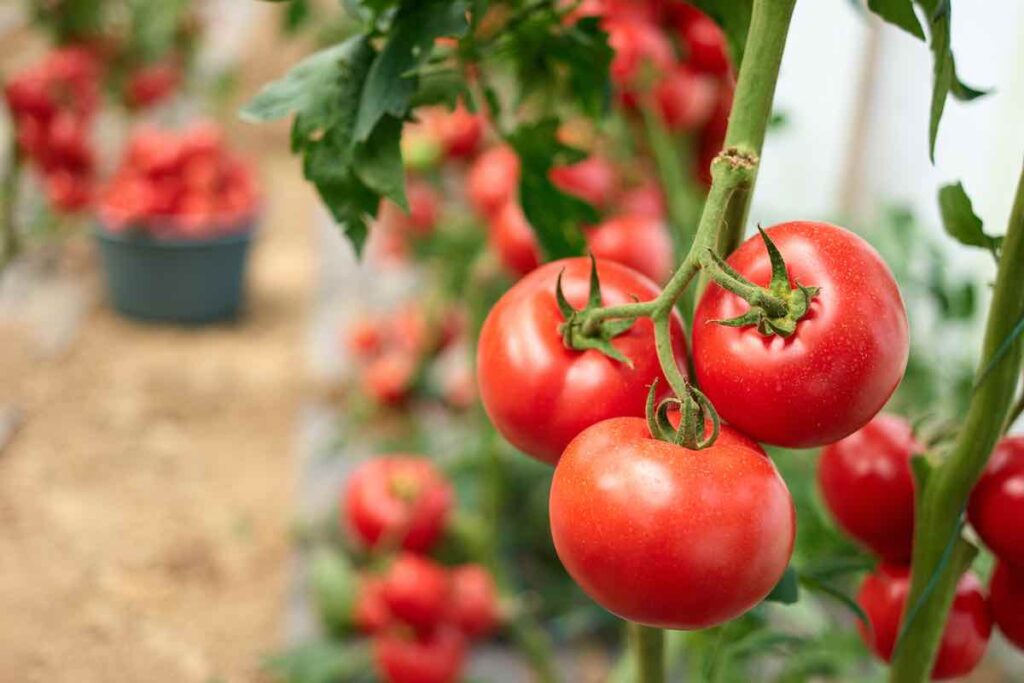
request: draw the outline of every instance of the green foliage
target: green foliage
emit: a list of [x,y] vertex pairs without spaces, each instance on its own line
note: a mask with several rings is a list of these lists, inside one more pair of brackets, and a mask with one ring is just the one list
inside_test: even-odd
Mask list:
[[868,7],[882,18],[920,39],[925,39],[912,4],[918,5],[928,19],[929,46],[933,54],[933,73],[934,83],[930,110],[929,133],[929,153],[933,162],[938,129],[948,95],[952,94],[958,100],[969,101],[985,95],[987,91],[975,89],[963,83],[957,76],[950,35],[951,7],[950,0],[900,0],[868,0]]
[[585,245],[580,225],[598,222],[598,213],[586,202],[562,192],[549,179],[550,170],[558,163],[571,163],[583,159],[582,153],[559,142],[556,136],[558,120],[548,119],[536,123],[521,125],[509,139],[521,160],[521,173],[519,193],[525,215],[534,229],[548,260],[581,254]]
[[309,581],[316,605],[319,610],[322,621],[332,634],[344,634],[350,630],[352,610],[356,595],[358,578],[352,565],[346,556],[326,546],[315,549],[310,559],[309,568]]
[[337,641],[316,641],[300,645],[267,660],[265,667],[271,674],[288,683],[338,683],[342,681],[368,680],[365,672],[369,671],[369,654],[363,643],[347,644]]
[[958,183],[944,186],[939,191],[938,198],[943,224],[946,232],[963,245],[981,247],[989,250],[998,261],[999,254],[1002,238],[989,236],[983,230],[982,220],[974,213],[971,201],[963,187],[962,183]]

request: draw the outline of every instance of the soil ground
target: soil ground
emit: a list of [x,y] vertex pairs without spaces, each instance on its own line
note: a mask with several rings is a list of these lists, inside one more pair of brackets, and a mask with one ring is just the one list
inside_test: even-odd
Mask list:
[[247,313],[239,322],[196,330],[140,324],[119,317],[104,306],[87,242],[71,247],[73,290],[86,304],[67,344],[51,338],[73,313],[54,313],[55,296],[34,308],[43,315],[0,318],[0,407],[16,407],[21,424],[0,455],[0,682],[258,681],[261,658],[280,644],[284,619],[296,461],[292,452],[305,366],[304,345],[313,278],[311,196],[282,144],[262,169],[268,193],[267,215],[251,265]]

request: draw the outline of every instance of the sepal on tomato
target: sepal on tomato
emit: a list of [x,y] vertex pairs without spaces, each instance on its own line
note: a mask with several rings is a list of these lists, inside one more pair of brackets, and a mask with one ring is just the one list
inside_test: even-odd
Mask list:
[[594,349],[632,368],[634,363],[611,344],[611,340],[627,331],[634,325],[636,318],[624,318],[601,321],[595,325],[586,325],[587,313],[602,306],[602,297],[595,257],[591,254],[590,286],[587,305],[578,311],[567,301],[562,288],[562,276],[564,271],[559,273],[556,283],[555,298],[560,311],[566,320],[560,325],[559,331],[567,348],[579,350]]
[[758,230],[765,244],[772,268],[772,278],[767,288],[756,285],[748,280],[734,269],[712,249],[708,250],[703,265],[711,278],[722,287],[742,298],[750,304],[751,308],[741,315],[728,319],[710,321],[724,326],[733,327],[755,326],[759,333],[765,336],[776,334],[787,338],[795,332],[797,323],[808,313],[812,301],[821,288],[813,286],[807,287],[797,281],[795,289],[790,286],[787,268],[780,252],[765,230],[758,226]]

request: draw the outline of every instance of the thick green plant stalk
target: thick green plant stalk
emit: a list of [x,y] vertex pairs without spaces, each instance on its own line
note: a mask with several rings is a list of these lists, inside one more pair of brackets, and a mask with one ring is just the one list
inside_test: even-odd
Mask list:
[[1022,169],[998,268],[973,395],[961,429],[948,459],[923,477],[918,478],[919,497],[912,562],[911,588],[908,599],[908,620],[892,661],[890,680],[896,683],[908,683],[928,680],[960,575],[970,563],[969,545],[957,538],[966,502],[1003,430],[1014,396],[1021,370],[1022,344],[1020,339],[1012,339],[1013,331],[1024,317],[1024,173]]
[[5,171],[0,189],[0,271],[12,261],[20,250],[20,242],[16,225],[17,215],[17,197],[21,166],[21,160],[17,144],[12,131],[7,160],[8,166]]
[[[711,251],[720,251],[742,234],[769,119],[783,53],[796,0],[754,0],[744,56],[739,72],[732,113],[727,131],[725,150],[712,163],[712,183],[690,251],[658,297],[654,301],[595,309],[589,313],[587,324],[594,326],[604,319],[645,316],[654,320],[659,361],[673,390],[681,397],[686,393],[684,381],[671,350],[669,319],[675,303],[689,285]],[[665,681],[663,631],[630,623],[630,643],[636,663],[639,683],[661,683]]]

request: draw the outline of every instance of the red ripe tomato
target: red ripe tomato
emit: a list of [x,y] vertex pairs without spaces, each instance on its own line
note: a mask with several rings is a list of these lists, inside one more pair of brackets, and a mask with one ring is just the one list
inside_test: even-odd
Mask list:
[[911,426],[903,419],[894,415],[880,414],[865,426],[851,435],[823,449],[819,463],[818,480],[825,503],[843,530],[889,562],[908,564],[911,556],[914,525],[914,485],[910,464],[910,457],[926,450],[913,436]]
[[378,673],[386,683],[453,683],[459,679],[465,657],[465,638],[453,627],[442,627],[429,633],[411,634],[394,631],[383,632],[375,637],[373,643],[374,659]]
[[377,320],[369,317],[363,316],[352,322],[345,331],[344,339],[346,348],[354,355],[358,357],[369,357],[379,351],[383,343],[383,333],[381,326]]
[[416,358],[404,350],[394,349],[371,360],[362,370],[360,381],[360,387],[363,393],[377,403],[387,406],[395,406],[401,404],[407,397],[414,381],[417,367]]
[[500,620],[497,589],[489,572],[478,564],[468,564],[454,568],[451,572],[452,599],[450,619],[468,638],[478,638],[488,635],[496,628]]
[[637,86],[645,65],[649,65],[659,72],[669,69],[675,61],[675,56],[670,40],[654,25],[645,21],[624,17],[610,17],[603,22],[603,28],[608,34],[608,43],[614,52],[610,68],[610,76],[613,84],[622,89],[631,89]]
[[555,548],[568,573],[596,602],[621,618],[651,626],[676,629],[706,628],[737,617],[758,604],[778,582],[790,561],[795,533],[795,512],[787,486],[766,454],[758,445],[727,425],[712,446],[697,452],[652,438],[643,418],[617,418],[598,423],[580,434],[568,446],[556,467],[550,494],[550,523]]
[[140,108],[152,106],[169,97],[179,86],[181,79],[181,71],[177,64],[169,62],[161,62],[139,67],[130,75],[125,86],[124,96],[125,102],[129,107]]
[[428,235],[433,232],[438,218],[440,201],[434,188],[425,182],[410,182],[407,191],[407,197],[409,204],[408,224],[411,230],[418,235],[423,236]]
[[382,594],[389,613],[397,619],[420,630],[431,630],[445,618],[449,603],[450,589],[449,578],[444,568],[426,557],[410,553],[403,553],[394,560],[383,580]]
[[718,99],[717,86],[715,82],[706,76],[701,76],[685,65],[679,65],[663,76],[655,89],[654,96],[661,115],[667,127],[675,131],[688,131],[704,124],[709,120],[716,107]]
[[724,34],[714,21],[704,15],[687,23],[682,29],[682,39],[687,51],[689,62],[697,70],[717,76],[725,76],[729,74],[731,66]]
[[614,261],[630,267],[645,275],[658,283],[665,283],[672,273],[674,263],[673,254],[673,243],[664,223],[659,220],[637,215],[622,215],[607,220],[588,231],[587,240],[590,249],[594,256]]
[[522,276],[537,268],[541,259],[540,250],[535,236],[518,203],[509,201],[494,217],[489,227],[489,243],[503,267],[513,275]]
[[[982,591],[981,583],[973,573],[967,572],[959,580],[954,601],[947,621],[931,676],[936,681],[964,676],[972,671],[984,655],[991,632],[992,620],[989,605]],[[909,589],[909,567],[882,564],[874,573],[867,576],[858,592],[857,601],[868,617],[871,627],[870,634],[860,621],[858,627],[864,641],[880,659],[889,663],[898,636]]]
[[549,175],[553,184],[565,193],[573,195],[599,208],[607,206],[614,198],[618,187],[618,179],[615,167],[605,158],[595,155],[574,164],[552,168]]
[[981,538],[997,557],[1013,566],[1024,568],[1024,436],[1013,436],[1004,439],[997,445],[984,472],[972,492],[968,508],[969,520]]
[[[818,222],[787,222],[766,230],[786,261],[791,283],[822,288],[790,337],[762,336],[754,326],[735,328],[714,323],[740,315],[748,310],[748,303],[714,283],[709,286],[697,306],[693,331],[694,365],[700,385],[723,419],[758,441],[794,448],[807,448],[834,442],[861,428],[881,409],[903,377],[909,353],[909,329],[905,310],[896,281],[878,253],[860,237],[842,228]],[[730,256],[727,263],[752,282],[764,286],[770,282],[770,259],[761,237],[755,235]]]
[[1019,649],[1024,650],[1024,571],[1013,568],[1005,562],[1000,561],[997,565],[990,586],[990,600],[992,612],[995,623],[1006,638]]
[[624,192],[618,204],[623,213],[661,220],[665,219],[666,211],[664,199],[660,189],[656,183],[649,182]]
[[368,547],[399,547],[416,552],[426,552],[435,544],[442,534],[452,506],[453,493],[449,484],[429,460],[415,456],[394,455],[368,460],[357,467],[346,484],[344,506],[344,521],[358,542]]
[[353,606],[352,619],[354,626],[363,633],[375,633],[389,624],[390,620],[390,614],[383,596],[383,582],[379,577],[366,576],[361,579],[355,602]]
[[62,170],[58,170],[46,175],[46,190],[48,198],[56,210],[63,212],[75,212],[83,209],[88,206],[92,198],[92,186],[89,178]]
[[500,145],[487,150],[476,159],[467,175],[467,190],[470,203],[479,214],[486,217],[492,217],[515,198],[520,170],[519,158],[510,146]]
[[[656,355],[651,319],[640,318],[627,332],[613,339],[611,344],[633,362],[632,368],[595,350],[580,351],[566,348],[558,329],[564,319],[555,299],[556,280],[561,272],[565,299],[578,310],[587,302],[591,264],[588,258],[569,258],[546,264],[523,278],[498,301],[485,320],[478,343],[477,380],[484,407],[498,431],[517,448],[538,459],[554,464],[570,441],[585,428],[612,417],[644,415],[648,388],[655,379],[663,377]],[[654,299],[660,290],[647,278],[626,266],[600,259],[597,263],[604,305],[614,305]],[[672,333],[677,358],[685,358],[685,341],[681,319],[673,316]]]
[[483,117],[468,111],[460,101],[458,105],[453,111],[443,113],[438,117],[436,125],[445,153],[449,158],[458,159],[466,158],[474,154],[482,138],[484,123]]

